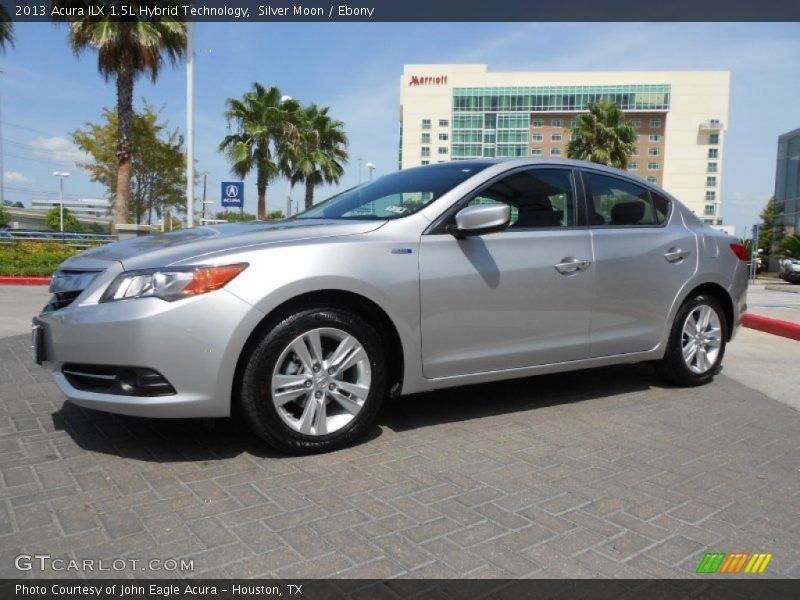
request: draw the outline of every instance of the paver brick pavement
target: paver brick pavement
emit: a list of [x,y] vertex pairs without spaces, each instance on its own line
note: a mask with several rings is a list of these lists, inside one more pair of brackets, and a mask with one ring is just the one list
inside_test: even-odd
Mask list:
[[151,558],[193,560],[193,567],[169,576],[300,577],[691,577],[705,551],[774,552],[766,577],[800,577],[800,464],[800,413],[722,375],[712,385],[693,389],[665,388],[648,366],[634,365],[450,390],[400,399],[387,404],[366,441],[326,456],[289,457],[273,453],[235,421],[220,420],[213,429],[201,421],[135,419],[85,410],[66,402],[47,374],[29,360],[27,335],[0,339],[0,577],[89,576],[93,573],[15,570],[14,558],[21,554],[45,554],[64,559],[137,559],[139,564],[110,575],[164,575],[139,569]]

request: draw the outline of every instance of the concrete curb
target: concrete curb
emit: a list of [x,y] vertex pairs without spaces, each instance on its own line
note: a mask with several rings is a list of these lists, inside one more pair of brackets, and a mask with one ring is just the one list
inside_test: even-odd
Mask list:
[[800,294],[800,286],[778,285],[766,285],[765,288],[767,290],[784,292]]
[[742,325],[749,328],[791,339],[800,341],[800,324],[784,321],[750,313],[745,313],[742,317]]
[[0,276],[0,285],[49,285],[51,281],[50,277],[13,276]]

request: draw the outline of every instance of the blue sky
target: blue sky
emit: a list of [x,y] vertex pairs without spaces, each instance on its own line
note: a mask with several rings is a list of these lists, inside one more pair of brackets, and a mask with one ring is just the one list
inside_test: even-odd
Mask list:
[[[722,212],[725,223],[736,226],[738,232],[753,222],[774,188],[777,135],[800,126],[800,24],[569,24],[547,23],[472,24],[438,23],[359,24],[257,24],[204,23],[196,25],[196,104],[195,149],[198,171],[208,171],[209,198],[218,202],[220,182],[231,178],[225,159],[215,150],[227,129],[223,115],[225,98],[241,95],[254,81],[277,86],[286,94],[303,101],[330,105],[332,115],[346,122],[352,160],[341,185],[356,184],[358,156],[377,165],[376,176],[396,169],[399,79],[404,63],[487,63],[491,70],[559,71],[564,70],[650,70],[725,69],[731,71],[731,100],[723,178]],[[69,133],[89,120],[98,120],[102,107],[115,105],[115,88],[97,75],[95,54],[87,53],[77,60],[69,50],[65,25],[18,23],[16,46],[0,56],[3,134],[7,200],[55,197],[58,187],[52,170],[67,170],[73,175],[64,186],[69,197],[102,197],[103,191],[74,163],[81,157],[69,140]],[[146,78],[138,81],[135,93],[138,107],[142,97],[163,110],[163,116],[183,132],[185,125],[185,68],[166,68],[154,86]],[[284,209],[287,185],[279,180],[268,189],[269,209]],[[255,188],[252,179],[246,183],[246,208],[254,212]],[[293,199],[302,202],[302,190],[294,190]],[[322,188],[318,198],[332,191]]]

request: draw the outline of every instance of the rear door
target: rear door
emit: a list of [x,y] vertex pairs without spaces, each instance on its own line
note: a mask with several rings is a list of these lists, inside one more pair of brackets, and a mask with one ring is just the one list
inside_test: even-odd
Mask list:
[[650,350],[658,344],[664,333],[670,308],[683,285],[694,273],[697,267],[697,244],[695,235],[685,227],[678,211],[672,210],[668,199],[628,179],[586,169],[582,174],[595,258],[595,292],[590,341],[590,356],[601,357]]

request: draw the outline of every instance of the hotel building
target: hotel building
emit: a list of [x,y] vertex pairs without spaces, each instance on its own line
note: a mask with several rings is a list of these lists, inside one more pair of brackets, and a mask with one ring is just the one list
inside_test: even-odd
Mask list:
[[635,149],[628,166],[629,171],[659,185],[680,199],[708,224],[722,225],[720,210],[725,129],[728,116],[730,72],[724,71],[562,72],[489,72],[486,65],[432,64],[428,65],[405,65],[401,81],[399,167],[404,168],[444,161],[485,157],[565,157],[577,115],[586,111],[587,102],[607,98],[618,103],[637,134]]

